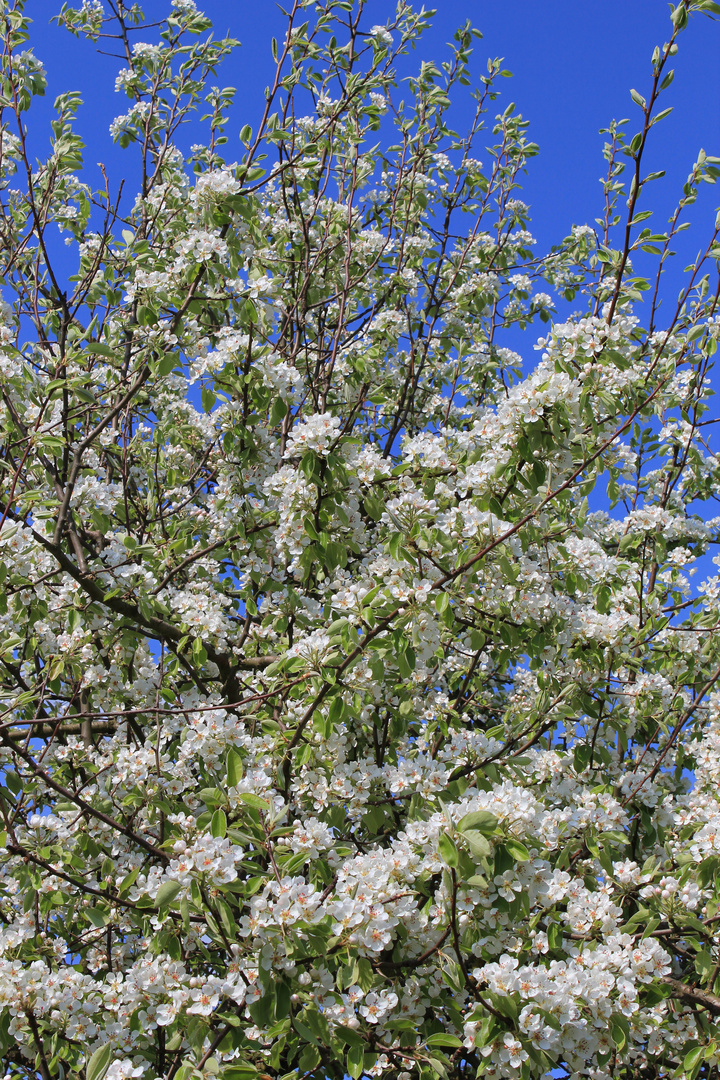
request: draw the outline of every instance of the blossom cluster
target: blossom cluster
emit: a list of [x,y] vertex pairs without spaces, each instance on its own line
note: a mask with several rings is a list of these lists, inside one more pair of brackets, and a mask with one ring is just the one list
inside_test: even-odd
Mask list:
[[[128,42],[116,86],[131,102],[110,133],[141,162],[138,194],[93,192],[83,178],[74,95],[58,97],[51,158],[34,163],[12,125],[45,88],[45,70],[27,49],[21,8],[9,18],[0,179],[7,267],[0,318],[0,1060],[9,1080],[184,1080],[351,1076],[396,1079],[713,1080],[719,1063],[720,882],[720,579],[705,555],[719,540],[720,471],[712,442],[709,376],[720,332],[717,298],[697,268],[667,323],[655,289],[632,270],[633,245],[669,252],[679,217],[663,237],[639,235],[632,210],[613,250],[624,163],[643,156],[612,129],[605,229],[579,225],[547,258],[537,257],[517,179],[534,153],[523,119],[506,110],[476,156],[482,111],[495,96],[501,61],[489,61],[468,140],[455,137],[448,101],[470,81],[470,30],[458,34],[443,72],[426,62],[409,82],[416,108],[400,107],[396,79],[430,16],[403,3],[386,25],[366,24],[363,4],[295,5],[258,132],[242,128],[243,160],[222,158],[234,91],[216,86],[215,71],[235,42],[215,39],[193,0],[174,0],[166,20],[142,22],[141,9],[88,2],[59,16],[73,33]],[[653,62],[659,86],[686,8],[705,9],[705,0],[688,0],[673,15],[673,39]],[[184,155],[178,133],[198,108],[210,133]],[[718,177],[717,160],[700,156],[683,199]],[[540,358],[533,368],[509,345],[529,326]]]

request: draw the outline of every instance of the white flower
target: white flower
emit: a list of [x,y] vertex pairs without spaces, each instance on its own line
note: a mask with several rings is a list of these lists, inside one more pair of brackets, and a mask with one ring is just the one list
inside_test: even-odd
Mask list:
[[142,1076],[144,1071],[143,1066],[134,1066],[131,1059],[115,1060],[110,1064],[105,1075],[110,1080],[130,1080]]
[[372,38],[379,44],[388,48],[392,47],[393,41],[392,35],[386,27],[381,25],[375,25],[370,29],[369,36]]
[[361,1015],[370,1023],[376,1024],[382,1022],[386,1016],[398,1004],[398,998],[396,994],[389,991],[383,990],[378,993],[371,991],[365,996],[364,1001],[359,1010]]
[[294,457],[309,449],[322,456],[327,456],[332,445],[337,439],[341,422],[339,417],[327,413],[310,415],[304,422],[296,423],[291,433],[284,457]]

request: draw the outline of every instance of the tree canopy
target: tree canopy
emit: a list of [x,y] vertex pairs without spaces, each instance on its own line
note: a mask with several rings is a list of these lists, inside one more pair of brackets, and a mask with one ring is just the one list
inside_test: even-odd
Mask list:
[[[701,186],[720,177],[720,159],[699,153],[669,223],[651,223],[654,175],[643,166],[648,143],[659,138],[678,40],[720,9],[712,0],[679,0],[629,120],[609,123],[599,217],[539,254],[518,185],[535,149],[523,119],[498,99],[499,59],[477,68],[478,32],[468,22],[436,64],[411,54],[432,14],[402,1],[292,0],[258,123],[236,132],[232,89],[216,84],[234,39],[216,39],[192,0],[176,0],[160,22],[120,0],[90,0],[57,16],[67,30],[125,58],[116,85],[129,101],[112,127],[138,191],[110,175],[99,191],[88,184],[75,92],[56,99],[50,155],[36,162],[30,149],[33,99],[46,89],[22,0],[3,0],[0,190],[3,301],[0,322],[0,1054],[7,1080],[160,1080],[541,1078],[716,1080],[720,1058],[720,579],[703,558],[720,541],[720,467],[712,444],[711,373],[720,335],[719,220],[708,221],[679,293],[665,289],[675,243]],[[451,106],[463,94],[472,104],[470,129],[454,131]],[[522,359],[506,343],[518,327],[539,351]]]

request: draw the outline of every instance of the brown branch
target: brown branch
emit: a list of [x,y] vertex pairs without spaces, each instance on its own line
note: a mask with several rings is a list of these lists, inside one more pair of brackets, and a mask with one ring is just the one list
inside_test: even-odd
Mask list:
[[720,997],[710,992],[684,983],[670,976],[666,975],[662,978],[663,983],[671,987],[675,993],[686,1000],[702,1006],[714,1015],[720,1016]]

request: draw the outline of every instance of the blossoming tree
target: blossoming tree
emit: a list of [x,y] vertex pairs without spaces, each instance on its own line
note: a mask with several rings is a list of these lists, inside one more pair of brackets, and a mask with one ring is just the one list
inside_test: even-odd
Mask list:
[[[406,84],[394,74],[429,18],[402,0],[385,26],[372,26],[378,7],[356,0],[292,0],[258,129],[225,136],[233,92],[211,84],[232,39],[214,40],[192,0],[175,0],[164,21],[144,30],[139,7],[94,0],[58,16],[67,29],[127,55],[116,85],[131,101],[111,133],[134,157],[138,195],[129,203],[114,180],[96,191],[85,183],[74,93],[57,98],[50,157],[35,163],[27,143],[28,110],[46,83],[20,0],[4,0],[0,240],[4,256],[0,367],[0,703],[0,1057],[11,1080],[85,1078],[419,1077],[717,1077],[720,1004],[720,578],[691,587],[692,564],[720,540],[720,521],[704,510],[720,493],[720,467],[710,446],[709,375],[720,334],[717,221],[673,301],[660,308],[671,250],[701,183],[720,177],[719,160],[699,154],[668,226],[650,231],[645,149],[662,114],[678,40],[693,15],[720,13],[712,0],[679,0],[630,123],[608,128],[604,216],[538,256],[517,181],[534,149],[512,107],[493,117],[499,61],[471,86],[472,27],[460,28],[445,64],[424,63]],[[539,364],[525,377],[504,332],[540,319]],[[450,99],[472,92],[475,114],[465,134],[449,128]],[[206,141],[180,152],[181,126],[195,109],[205,114]],[[582,309],[561,322],[550,298]]]

